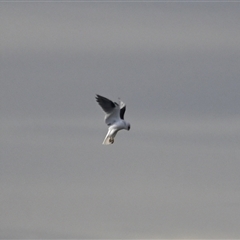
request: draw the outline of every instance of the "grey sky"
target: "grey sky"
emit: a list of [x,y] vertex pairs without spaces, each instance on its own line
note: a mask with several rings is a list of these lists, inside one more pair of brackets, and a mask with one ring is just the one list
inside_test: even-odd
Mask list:
[[[240,59],[240,3],[198,3],[194,2],[170,3],[102,3],[71,2],[57,3],[50,2],[6,3],[0,4],[1,56],[1,111],[0,238],[240,238],[240,179],[239,175],[240,137],[239,93]],[[131,124],[131,132],[123,131],[118,134],[114,145],[107,147],[101,145],[107,129],[103,121],[103,113],[93,98],[96,93],[116,100],[119,96],[127,105],[126,118]]]

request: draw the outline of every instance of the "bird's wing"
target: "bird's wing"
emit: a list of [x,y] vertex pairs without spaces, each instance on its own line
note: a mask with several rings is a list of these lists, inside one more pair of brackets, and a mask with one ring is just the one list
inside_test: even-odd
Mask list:
[[126,109],[126,107],[125,102],[124,104],[121,100],[120,102],[120,117],[123,121],[124,120],[124,116]]
[[96,100],[102,108],[104,112],[108,114],[112,112],[116,106],[112,101],[102,96],[98,95],[96,95]]
[[102,108],[105,113],[106,113],[105,118],[105,123],[109,126],[113,124],[119,120],[120,118],[120,109],[119,104],[116,103],[102,96],[98,95],[96,95],[96,100]]

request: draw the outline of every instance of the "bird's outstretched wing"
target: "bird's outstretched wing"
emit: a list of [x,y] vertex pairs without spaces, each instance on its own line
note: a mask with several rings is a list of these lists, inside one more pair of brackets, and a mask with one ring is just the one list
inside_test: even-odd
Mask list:
[[120,118],[120,109],[119,104],[108,99],[102,96],[98,95],[96,95],[96,100],[102,108],[105,113],[106,113],[105,118],[105,123],[109,126],[113,124],[119,120]]
[[116,106],[112,101],[102,96],[98,95],[96,95],[96,100],[102,108],[104,112],[108,114],[112,112]]

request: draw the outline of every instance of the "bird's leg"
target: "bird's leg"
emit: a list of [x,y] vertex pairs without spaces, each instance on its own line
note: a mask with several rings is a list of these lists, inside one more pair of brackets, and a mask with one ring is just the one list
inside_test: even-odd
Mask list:
[[114,138],[110,138],[109,141],[112,145],[114,142]]

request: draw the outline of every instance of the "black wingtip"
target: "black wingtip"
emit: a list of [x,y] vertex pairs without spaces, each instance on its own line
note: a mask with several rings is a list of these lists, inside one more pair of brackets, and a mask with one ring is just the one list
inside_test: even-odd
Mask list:
[[97,99],[102,97],[104,97],[98,94],[96,94],[95,98]]
[[95,98],[97,102],[99,102],[101,98],[104,98],[100,95],[96,94]]

